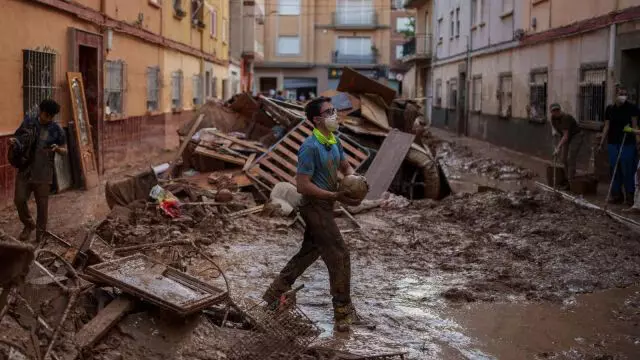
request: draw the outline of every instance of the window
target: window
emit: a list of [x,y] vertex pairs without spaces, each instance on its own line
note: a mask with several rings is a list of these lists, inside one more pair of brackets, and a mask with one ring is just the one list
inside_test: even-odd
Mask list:
[[171,93],[172,105],[172,109],[175,110],[181,109],[183,105],[182,99],[183,83],[183,78],[182,71],[178,70],[173,72],[171,76],[171,87],[172,91]]
[[513,4],[514,0],[502,0],[502,10],[504,14],[508,13],[513,11]]
[[159,82],[160,76],[160,71],[159,67],[147,67],[147,111],[157,111],[159,108],[159,92],[160,86]]
[[443,24],[443,20],[441,17],[439,20],[438,18],[437,31],[438,41],[441,42],[443,38],[443,28],[442,30]]
[[448,108],[451,109],[457,109],[458,93],[457,79],[451,79],[449,82],[449,96],[448,101],[449,99]]
[[224,42],[228,42],[228,21],[227,19],[223,19],[222,24],[222,41]]
[[472,80],[472,98],[471,111],[480,113],[482,109],[482,76],[475,76]]
[[435,92],[435,106],[438,107],[442,107],[442,80],[438,79],[437,81],[436,79]]
[[179,17],[177,18],[182,18],[186,16],[187,14],[182,5],[182,0],[173,0],[173,7],[175,16]]
[[499,117],[511,117],[512,105],[512,78],[511,74],[504,74],[499,76],[499,87],[498,91],[499,109]]
[[279,0],[278,14],[281,15],[300,15],[300,0]]
[[192,24],[204,28],[204,11],[203,2],[200,0],[191,0],[191,14]]
[[336,23],[342,25],[360,25],[375,24],[375,12],[373,0],[338,0],[337,3]]
[[405,0],[393,0],[394,8],[399,10],[404,9],[404,4]]
[[370,64],[375,62],[372,49],[373,45],[371,37],[338,37],[336,45],[336,63],[365,63]]
[[121,61],[106,61],[106,70],[105,91],[104,95],[105,97],[105,106],[108,108],[107,115],[114,114],[123,114],[123,101],[124,79],[124,63]]
[[300,53],[300,38],[297,36],[281,36],[278,38],[277,49],[277,53],[280,55],[296,55]]
[[223,79],[222,82],[222,86],[223,100],[225,100],[229,98],[229,79]]
[[194,75],[192,78],[192,82],[193,104],[196,105],[202,105],[203,103],[203,92],[202,79],[200,75]]
[[46,52],[31,50],[23,50],[23,108],[24,114],[34,117],[38,115],[40,102],[46,99],[54,98],[59,89],[56,85],[55,73],[56,63],[56,54],[52,52]]
[[210,14],[211,20],[211,25],[210,32],[211,36],[216,37],[217,35],[217,10],[213,9]]
[[450,30],[449,34],[450,38],[452,38],[454,37],[455,25],[454,13],[455,12],[451,11],[450,16]]
[[212,96],[215,98],[219,97],[218,96],[217,81],[217,77],[214,76],[212,79],[212,84],[211,82],[212,90]]
[[396,50],[396,59],[401,59],[404,55],[403,56],[404,50],[403,52],[404,46],[402,45],[396,45],[395,52]]
[[541,70],[537,71],[533,71],[530,76],[530,105],[529,118],[532,119],[542,121],[546,120],[547,114],[547,92],[548,74],[546,70]]
[[410,17],[398,17],[396,20],[396,32],[410,31],[413,30],[413,26],[411,24],[414,18]]
[[456,20],[456,37],[459,37],[460,35],[460,24],[461,26],[460,19],[460,8],[457,8],[455,12]]
[[578,116],[580,121],[593,121],[600,122],[604,121],[606,98],[606,67],[594,68],[582,69],[580,74],[579,95],[579,112]]

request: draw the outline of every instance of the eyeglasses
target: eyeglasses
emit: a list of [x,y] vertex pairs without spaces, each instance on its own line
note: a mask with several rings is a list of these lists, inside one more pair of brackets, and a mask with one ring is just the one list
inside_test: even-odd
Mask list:
[[325,117],[332,116],[337,114],[337,110],[335,108],[331,108],[321,112],[319,115],[321,117]]

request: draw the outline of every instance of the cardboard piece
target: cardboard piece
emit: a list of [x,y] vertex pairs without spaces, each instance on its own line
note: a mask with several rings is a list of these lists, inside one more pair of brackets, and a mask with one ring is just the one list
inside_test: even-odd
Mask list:
[[380,105],[373,96],[367,95],[361,95],[361,113],[363,117],[379,127],[386,130],[390,130],[390,126],[385,108]]
[[396,91],[393,89],[375,80],[365,76],[353,69],[348,67],[345,67],[341,76],[337,90],[354,94],[362,94],[369,93],[376,94],[382,97],[386,104],[389,106],[396,97]]

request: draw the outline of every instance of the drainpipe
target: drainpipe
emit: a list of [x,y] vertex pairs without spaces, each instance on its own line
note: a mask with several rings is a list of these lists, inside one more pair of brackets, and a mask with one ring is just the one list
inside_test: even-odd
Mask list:
[[471,86],[472,81],[472,77],[471,70],[472,72],[471,60],[472,40],[472,36],[471,34],[467,36],[467,48],[466,65],[467,69],[466,82],[465,86],[466,88],[466,96],[465,100],[466,104],[465,108],[465,120],[464,133],[463,135],[468,136],[468,128],[471,110],[472,96],[473,96]]
[[616,76],[615,71],[615,65],[616,45],[617,26],[614,22],[614,24],[610,25],[609,34],[609,46],[608,69],[608,76],[610,84],[607,93],[607,102],[612,103],[613,101],[615,85]]

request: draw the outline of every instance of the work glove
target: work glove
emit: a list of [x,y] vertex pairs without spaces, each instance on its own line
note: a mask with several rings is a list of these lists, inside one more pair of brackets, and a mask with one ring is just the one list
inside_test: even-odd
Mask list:
[[624,132],[628,133],[632,133],[632,134],[636,132],[633,128],[628,125],[626,125],[623,130]]

